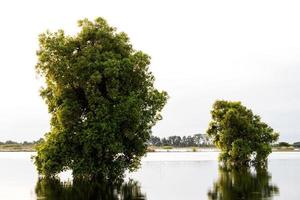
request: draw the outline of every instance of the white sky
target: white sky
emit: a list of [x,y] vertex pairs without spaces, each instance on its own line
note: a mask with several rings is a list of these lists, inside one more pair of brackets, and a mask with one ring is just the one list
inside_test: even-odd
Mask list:
[[280,140],[293,141],[300,141],[300,28],[299,24],[300,16],[300,4],[296,1],[265,1],[261,0],[243,1],[222,1],[154,0],[103,1],[99,0],[70,1],[54,0],[10,0],[0,2],[0,98],[0,141],[11,139],[19,141],[39,139],[49,128],[49,118],[46,106],[40,97],[38,91],[42,82],[36,78],[34,67],[36,62],[37,39],[38,34],[48,29],[54,31],[60,28],[64,29],[67,33],[75,33],[77,29],[77,20],[87,17],[93,19],[98,16],[106,18],[111,25],[128,34],[135,48],[149,54],[152,58],[151,69],[156,77],[156,86],[169,92],[170,97],[169,101],[163,112],[164,119],[153,128],[154,135],[162,136],[195,134],[199,132],[204,133],[210,119],[209,112],[213,103],[216,99],[239,100],[258,114],[271,126],[277,131],[281,133]]

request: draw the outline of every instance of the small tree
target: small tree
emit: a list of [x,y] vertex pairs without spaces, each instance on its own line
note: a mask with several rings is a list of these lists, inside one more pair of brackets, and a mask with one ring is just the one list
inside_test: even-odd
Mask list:
[[125,33],[117,33],[115,28],[109,26],[103,18],[98,18],[93,23],[87,19],[79,21],[80,32],[74,36],[66,36],[62,30],[53,33],[49,32],[39,35],[40,48],[38,52],[38,62],[36,66],[37,71],[46,81],[46,87],[41,90],[41,95],[47,104],[51,117],[51,131],[45,135],[45,140],[38,145],[35,161],[39,173],[48,176],[52,176],[65,169],[72,169],[74,177],[108,179],[114,179],[121,176],[126,169],[133,170],[138,167],[140,159],[146,152],[146,143],[150,137],[151,128],[161,117],[160,112],[167,100],[167,92],[160,92],[154,88],[154,77],[148,70],[151,58],[143,52],[134,50],[129,42],[129,39]]
[[239,102],[220,101],[216,101],[211,112],[212,120],[209,125],[207,132],[212,139],[215,145],[221,150],[220,159],[222,161],[226,164],[236,166],[249,166],[250,164],[261,165],[266,165],[267,157],[271,152],[271,143],[275,142],[278,138],[278,133],[274,133],[273,129],[263,122],[258,115],[254,115],[250,109],[248,109]]
[[285,142],[279,142],[278,145],[280,147],[290,147],[291,145],[289,143]]
[[300,147],[300,142],[296,142],[292,144],[294,145],[292,146],[296,147]]

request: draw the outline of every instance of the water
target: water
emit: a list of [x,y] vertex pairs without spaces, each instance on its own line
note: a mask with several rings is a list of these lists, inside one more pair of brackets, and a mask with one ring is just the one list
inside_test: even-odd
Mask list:
[[166,152],[164,153],[149,153],[142,159],[142,167],[136,172],[128,174],[126,178],[126,182],[122,184],[110,186],[99,183],[76,182],[72,185],[67,181],[71,179],[70,173],[65,173],[61,174],[61,181],[55,180],[39,180],[34,166],[30,159],[32,153],[0,153],[0,199],[9,200],[23,200],[42,199],[51,200],[68,199],[72,200],[81,199],[122,199],[131,200],[136,199],[159,200],[171,199],[174,200],[183,200],[222,199],[226,200],[243,199],[279,199],[300,200],[300,153],[288,152],[272,153],[269,158],[269,170],[256,173],[255,171],[242,171],[244,172],[222,170],[218,166],[217,158],[218,152],[184,152],[174,153]]

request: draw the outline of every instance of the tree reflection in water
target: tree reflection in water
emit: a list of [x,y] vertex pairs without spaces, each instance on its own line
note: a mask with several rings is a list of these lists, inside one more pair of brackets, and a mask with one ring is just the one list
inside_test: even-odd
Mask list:
[[212,189],[209,190],[208,195],[208,200],[250,200],[271,199],[275,195],[279,193],[279,188],[275,185],[270,183],[271,176],[266,169],[262,169],[252,170],[250,168],[240,169],[228,169],[220,167],[219,170],[219,176],[217,181],[213,185]]
[[127,182],[120,183],[114,184],[109,184],[101,182],[96,182],[80,180],[75,180],[72,182],[62,182],[58,179],[48,179],[44,178],[38,180],[35,189],[37,199],[52,200],[145,200],[146,196],[142,193],[138,182],[131,180]]

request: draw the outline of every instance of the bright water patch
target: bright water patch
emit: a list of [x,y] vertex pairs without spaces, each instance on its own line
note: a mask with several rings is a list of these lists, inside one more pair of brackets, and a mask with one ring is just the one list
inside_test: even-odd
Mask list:
[[[109,187],[102,185],[94,185],[82,183],[78,183],[72,186],[70,183],[52,182],[39,182],[37,173],[33,164],[30,158],[33,153],[0,153],[0,199],[11,200],[54,199],[93,199],[95,194],[99,196],[104,195],[108,198],[114,199],[114,194],[117,199],[136,199],[159,200],[171,199],[174,200],[225,199],[217,196],[226,194],[228,198],[232,198],[248,197],[245,199],[279,199],[300,200],[300,189],[300,153],[294,152],[276,152],[271,154],[269,158],[269,167],[267,172],[260,175],[250,172],[233,172],[221,171],[218,167],[218,152],[168,152],[156,153],[149,153],[142,160],[141,168],[135,172],[127,175],[127,180],[132,179],[130,181],[118,186]],[[71,178],[70,172],[61,174],[64,182]],[[109,191],[112,193],[106,193],[103,191]]]

